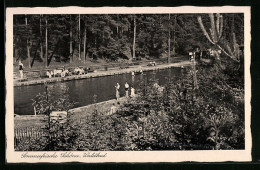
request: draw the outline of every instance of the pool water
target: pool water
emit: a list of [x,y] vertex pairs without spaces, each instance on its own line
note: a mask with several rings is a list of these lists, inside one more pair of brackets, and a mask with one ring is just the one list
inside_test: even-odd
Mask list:
[[[138,89],[139,84],[143,80],[151,81],[152,80],[157,79],[160,85],[164,85],[169,77],[175,79],[181,76],[182,70],[181,68],[177,68],[173,68],[163,69],[160,70],[146,71],[142,74],[137,75],[133,76],[130,73],[110,76],[93,78],[89,78],[85,79],[68,81],[64,82],[57,82],[54,84],[61,88],[67,87],[70,100],[76,102],[75,107],[79,107],[94,103],[93,96],[97,94],[97,102],[100,102],[117,98],[116,97],[115,92],[115,87],[116,83],[120,83],[120,96],[123,96],[125,94],[124,89],[124,84],[128,81],[129,86]],[[33,103],[32,99],[36,99],[35,98],[37,94],[45,92],[45,84],[41,84],[37,85],[32,85],[28,86],[14,87],[14,108],[15,114],[22,115],[30,115],[34,113],[34,110],[32,104]],[[53,86],[51,84],[47,86]],[[57,89],[58,94],[59,89]]]

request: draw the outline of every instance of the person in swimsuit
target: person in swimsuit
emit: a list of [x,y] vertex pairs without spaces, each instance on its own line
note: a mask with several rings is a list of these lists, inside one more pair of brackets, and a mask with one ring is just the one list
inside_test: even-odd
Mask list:
[[135,97],[135,90],[132,86],[131,89],[130,97],[131,95],[131,97]]
[[126,81],[125,86],[126,97],[130,96],[128,94],[129,85]]
[[115,87],[116,89],[116,98],[118,101],[120,97],[120,93],[119,92],[120,86],[118,82]]

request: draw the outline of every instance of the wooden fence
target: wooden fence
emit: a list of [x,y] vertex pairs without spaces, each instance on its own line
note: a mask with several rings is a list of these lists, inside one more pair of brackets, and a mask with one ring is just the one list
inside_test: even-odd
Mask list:
[[20,129],[15,129],[14,132],[14,147],[15,147],[21,142],[25,140],[35,139],[40,137],[44,135],[44,133],[42,129],[41,128],[37,128],[31,127],[33,128],[26,127],[28,128]]

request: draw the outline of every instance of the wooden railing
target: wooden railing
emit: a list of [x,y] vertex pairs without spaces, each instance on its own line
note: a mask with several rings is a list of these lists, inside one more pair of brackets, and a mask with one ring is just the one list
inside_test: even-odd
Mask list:
[[26,127],[28,128],[19,129],[15,129],[14,132],[14,147],[16,147],[19,143],[24,141],[25,140],[30,140],[39,138],[43,136],[44,135],[44,131],[40,128],[32,128]]

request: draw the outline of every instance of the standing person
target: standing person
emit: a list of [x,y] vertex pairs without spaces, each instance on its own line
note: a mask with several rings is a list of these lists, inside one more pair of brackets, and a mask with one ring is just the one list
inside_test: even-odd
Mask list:
[[52,74],[48,71],[47,70],[46,74],[50,79],[52,76]]
[[132,86],[131,89],[130,97],[131,95],[131,97],[135,97],[135,90]]
[[118,101],[120,97],[120,93],[119,92],[120,86],[118,82],[115,87],[116,89],[116,98]]
[[193,53],[191,52],[190,51],[188,55],[190,62],[192,59]]
[[126,97],[130,96],[128,94],[129,85],[126,81],[125,86]]
[[21,79],[23,79],[23,71],[24,67],[20,59],[19,64],[19,71]]
[[117,109],[115,105],[115,103],[113,103],[110,109],[110,111],[109,115],[111,115],[115,113],[116,113],[116,109]]

